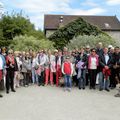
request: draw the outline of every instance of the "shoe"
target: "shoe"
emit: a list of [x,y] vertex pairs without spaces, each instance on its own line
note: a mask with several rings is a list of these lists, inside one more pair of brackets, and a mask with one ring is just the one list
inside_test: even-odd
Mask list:
[[108,93],[110,90],[106,88],[107,89],[105,89]]
[[79,91],[81,88],[82,87],[79,87]]
[[9,94],[9,91],[7,89],[6,93]]
[[101,89],[100,87],[99,91],[103,91],[102,87]]
[[0,98],[2,98],[3,97],[0,93]]
[[14,89],[10,91],[15,92],[16,92]]
[[114,95],[116,97],[120,97],[120,96],[119,92],[118,94]]
[[83,90],[85,90],[85,87],[83,87]]
[[97,88],[93,87],[94,90]]
[[71,92],[71,88],[68,88],[68,92]]
[[92,89],[91,85],[90,88],[91,89]]

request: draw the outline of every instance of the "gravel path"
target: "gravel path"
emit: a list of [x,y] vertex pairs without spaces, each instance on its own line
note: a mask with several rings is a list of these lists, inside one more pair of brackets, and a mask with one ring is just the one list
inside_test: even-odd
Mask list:
[[113,90],[109,92],[103,91],[101,92],[97,90],[89,90],[88,88],[85,90],[78,90],[77,88],[73,88],[71,92],[66,91],[64,93],[63,88],[59,88],[48,86],[46,87],[30,86],[26,88],[18,88],[16,93],[9,92],[11,93],[9,94],[3,93],[4,97],[0,99],[0,120],[119,120],[120,118],[120,98],[116,98],[115,99],[114,94],[116,94],[116,90]]

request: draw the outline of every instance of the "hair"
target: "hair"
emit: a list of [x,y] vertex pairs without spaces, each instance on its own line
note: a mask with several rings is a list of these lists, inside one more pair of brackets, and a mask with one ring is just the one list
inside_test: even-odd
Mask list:
[[113,49],[119,49],[119,47],[117,46]]
[[92,52],[94,49],[96,53],[96,49],[94,48],[93,48],[90,50]]

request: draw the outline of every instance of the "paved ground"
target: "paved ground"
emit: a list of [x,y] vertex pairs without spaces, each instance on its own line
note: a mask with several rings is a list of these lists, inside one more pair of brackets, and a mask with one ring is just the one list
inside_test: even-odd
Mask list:
[[45,87],[31,86],[27,88],[19,88],[16,93],[11,93],[7,95],[8,94],[3,93],[4,97],[0,99],[0,120],[119,120],[120,118],[120,98],[116,98],[113,96],[116,92],[116,90],[110,91],[112,92],[107,92],[105,91],[101,92],[97,90],[96,91],[87,89],[85,90],[78,90],[77,88],[73,88],[71,92],[64,92],[62,88],[50,87],[51,86]]

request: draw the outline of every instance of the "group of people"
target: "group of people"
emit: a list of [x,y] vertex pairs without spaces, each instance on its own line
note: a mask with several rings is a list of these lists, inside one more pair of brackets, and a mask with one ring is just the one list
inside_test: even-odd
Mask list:
[[[90,48],[89,44],[85,47],[81,47],[80,49],[75,49],[71,51],[66,48],[66,47],[62,50],[57,50],[51,51],[50,49],[48,50],[41,50],[37,52],[36,52],[31,49],[27,52],[22,51],[14,51],[10,49],[6,52],[5,48],[1,48],[0,61],[0,81],[4,80],[6,89],[6,93],[9,94],[10,90],[10,87],[12,92],[16,92],[16,87],[22,86],[27,87],[31,84],[36,84],[39,86],[47,86],[49,83],[52,87],[53,85],[60,86],[64,86],[64,91],[71,91],[73,84],[77,86],[78,86],[79,90],[83,89],[84,90],[88,85],[90,90],[91,89],[96,89],[96,83],[97,77],[99,81],[97,84],[99,84],[99,90],[101,91],[105,90],[108,92],[112,89],[116,88],[116,85],[119,84],[120,80],[120,48],[116,46],[116,47],[110,46],[102,48],[102,44],[100,41],[95,48]],[[120,98],[120,88],[118,92],[115,96]],[[0,97],[2,97],[1,93]]]

